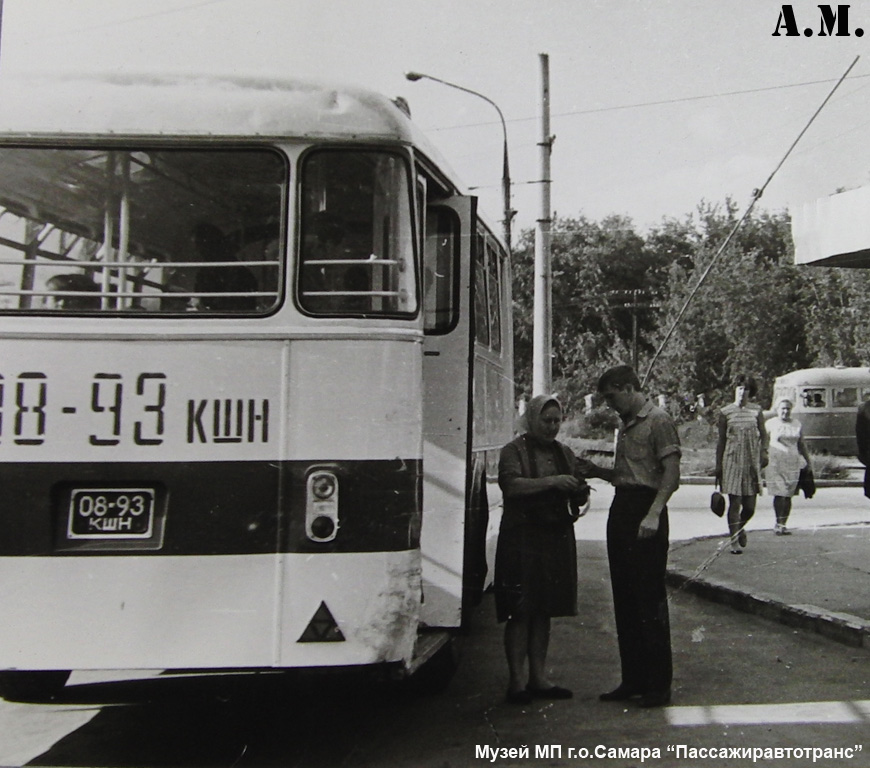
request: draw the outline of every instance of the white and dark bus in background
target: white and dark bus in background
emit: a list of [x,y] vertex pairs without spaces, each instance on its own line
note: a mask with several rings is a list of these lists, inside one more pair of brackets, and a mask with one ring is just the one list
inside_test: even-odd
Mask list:
[[855,426],[858,406],[870,399],[870,368],[854,367],[824,367],[793,371],[775,379],[772,409],[781,398],[788,398],[793,404],[793,416],[801,422],[804,441],[811,452],[855,457],[857,453]]
[[71,670],[373,667],[446,678],[452,666],[450,643],[484,586],[499,502],[493,468],[498,449],[511,436],[513,412],[510,259],[449,170],[399,106],[371,92],[290,82],[127,79],[31,83],[5,91],[0,128],[0,452],[4,476],[0,507],[0,693],[10,698],[51,694],[63,686]]

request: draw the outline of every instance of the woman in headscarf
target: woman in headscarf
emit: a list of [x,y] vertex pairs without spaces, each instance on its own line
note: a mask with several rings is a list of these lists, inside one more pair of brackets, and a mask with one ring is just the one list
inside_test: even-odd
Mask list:
[[498,538],[495,568],[495,595],[497,620],[506,623],[504,640],[509,673],[508,703],[527,704],[534,698],[567,699],[573,695],[569,689],[557,686],[549,679],[546,666],[551,617],[576,615],[577,586],[576,549],[573,527],[588,499],[589,487],[578,470],[576,458],[569,448],[556,440],[562,420],[562,407],[553,395],[540,395],[531,400],[523,417],[523,434],[503,447],[499,462],[499,482],[504,498],[504,510]]
[[776,520],[774,531],[776,535],[787,535],[791,533],[786,526],[792,505],[792,497],[798,494],[798,483],[801,471],[805,467],[811,466],[809,455],[802,436],[802,424],[792,417],[793,402],[786,398],[781,398],[776,404],[776,415],[764,423],[769,441],[769,460],[766,470],[766,480],[768,493],[773,496],[773,504]]

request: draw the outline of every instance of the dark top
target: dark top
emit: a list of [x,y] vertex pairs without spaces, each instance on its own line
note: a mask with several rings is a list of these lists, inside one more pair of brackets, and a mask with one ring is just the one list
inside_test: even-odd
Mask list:
[[[517,478],[536,478],[564,474],[579,477],[576,458],[571,450],[556,440],[550,445],[543,445],[527,435],[522,435],[504,446],[500,455],[498,482],[503,491],[510,480]],[[585,504],[589,488],[585,488],[578,494],[570,495],[555,489],[519,496],[505,497],[502,526],[511,526],[526,522],[573,523],[578,505]]]
[[870,400],[859,406],[856,419],[856,425],[855,429],[857,444],[857,459],[866,467],[864,481],[864,495],[870,498]]

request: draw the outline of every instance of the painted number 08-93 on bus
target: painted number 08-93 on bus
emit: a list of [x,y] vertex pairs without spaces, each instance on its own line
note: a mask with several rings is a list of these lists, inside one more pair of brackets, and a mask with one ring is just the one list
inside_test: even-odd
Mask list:
[[[168,434],[175,433],[185,443],[267,443],[269,439],[269,398],[229,398],[187,397],[181,409],[174,409],[176,418],[167,418],[167,373],[145,372],[126,377],[119,373],[95,372],[83,391],[72,391],[64,381],[51,381],[45,372],[25,371],[13,376],[0,374],[0,441],[22,446],[39,446],[45,444],[53,430],[88,445],[110,448],[124,443],[135,446],[158,446],[166,443]],[[75,430],[75,418],[87,414],[87,429]]]

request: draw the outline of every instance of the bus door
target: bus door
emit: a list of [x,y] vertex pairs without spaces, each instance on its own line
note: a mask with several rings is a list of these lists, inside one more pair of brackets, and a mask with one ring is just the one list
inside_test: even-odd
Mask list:
[[458,627],[461,622],[465,507],[471,435],[470,410],[472,367],[471,268],[476,214],[476,197],[453,197],[427,209],[424,243],[424,297],[426,334],[424,341],[423,468],[424,472],[423,515],[421,538],[423,581],[422,623],[427,626]]

